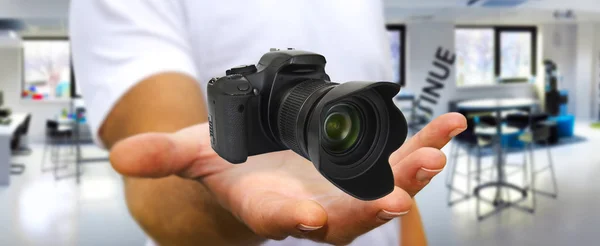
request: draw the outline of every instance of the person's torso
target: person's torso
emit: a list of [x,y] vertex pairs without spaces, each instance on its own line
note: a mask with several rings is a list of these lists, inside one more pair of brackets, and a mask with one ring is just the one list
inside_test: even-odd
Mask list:
[[292,48],[319,53],[325,56],[327,60],[326,71],[334,82],[344,82],[353,80],[370,81],[392,80],[392,70],[388,39],[385,29],[382,5],[379,0],[350,0],[342,1],[320,0],[287,1],[273,0],[251,1],[242,0],[226,1],[182,0],[193,54],[197,67],[200,81],[204,84],[212,77],[223,75],[226,69],[237,65],[257,63],[261,56],[272,48]]
[[[250,1],[245,0],[227,1],[181,0],[186,16],[188,32],[200,81],[204,87],[210,78],[223,75],[228,68],[239,65],[257,63],[261,56],[272,48],[292,48],[319,53],[325,56],[327,60],[326,70],[333,82],[360,81],[384,81],[393,79],[388,39],[385,29],[382,5],[379,0],[347,0],[343,1],[321,0],[288,1],[274,0]],[[355,245],[398,245],[398,221],[393,221],[355,240]],[[290,238],[282,242],[270,241],[266,245],[311,245],[315,243]]]

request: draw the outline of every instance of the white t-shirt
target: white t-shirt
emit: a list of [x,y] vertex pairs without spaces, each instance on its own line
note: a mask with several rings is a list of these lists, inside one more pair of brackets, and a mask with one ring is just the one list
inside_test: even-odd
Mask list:
[[[226,69],[237,65],[257,63],[261,56],[272,48],[293,48],[320,53],[327,58],[326,71],[334,82],[342,82],[354,80],[373,81],[392,80],[391,59],[383,14],[383,6],[380,0],[311,0],[294,1],[274,0],[229,0],[225,1],[203,0],[72,0],[71,5],[70,30],[76,79],[81,87],[88,111],[89,122],[97,137],[98,130],[115,103],[135,84],[150,76],[163,72],[181,72],[195,78],[205,88],[207,81],[212,77],[224,75]],[[398,223],[394,221],[361,237],[355,244],[388,245],[398,245]],[[289,239],[282,242],[270,242],[266,244],[299,245],[313,244],[307,241]]]

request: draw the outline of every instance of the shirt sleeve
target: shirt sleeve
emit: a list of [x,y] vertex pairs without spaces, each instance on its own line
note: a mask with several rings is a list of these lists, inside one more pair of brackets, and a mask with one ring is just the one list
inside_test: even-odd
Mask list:
[[173,0],[72,0],[70,14],[70,34],[75,76],[78,86],[80,86],[87,109],[87,117],[96,142],[103,145],[99,137],[99,130],[105,119],[119,99],[131,88],[139,82],[150,76],[165,72],[176,72],[183,73],[197,79],[198,75],[195,67],[188,35],[184,7],[180,1]]

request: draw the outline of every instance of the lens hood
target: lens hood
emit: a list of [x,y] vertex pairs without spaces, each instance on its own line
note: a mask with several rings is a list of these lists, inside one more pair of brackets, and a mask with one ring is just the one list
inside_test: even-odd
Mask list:
[[[392,192],[394,188],[394,177],[388,160],[390,155],[403,144],[407,135],[407,123],[405,117],[395,105],[392,98],[399,92],[400,88],[398,84],[386,82],[348,82],[339,85],[328,91],[319,101],[310,114],[308,125],[306,129],[306,146],[309,158],[322,175],[339,188],[349,194],[361,200],[374,200],[382,197]],[[325,113],[333,106],[345,102],[357,102],[363,112],[364,129],[363,136],[351,151],[341,156],[330,152],[323,146]]]

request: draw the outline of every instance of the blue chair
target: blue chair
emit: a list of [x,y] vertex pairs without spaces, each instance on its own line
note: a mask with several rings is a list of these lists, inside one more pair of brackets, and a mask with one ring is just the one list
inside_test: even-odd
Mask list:
[[[529,166],[531,179],[529,183],[529,189],[534,193],[532,197],[533,207],[535,211],[536,205],[535,193],[555,198],[558,196],[558,187],[553,162],[550,143],[551,133],[551,129],[556,127],[556,122],[548,119],[550,118],[546,115],[545,117],[538,115],[534,115],[531,117],[519,117],[511,116],[507,117],[507,124],[524,130],[524,133],[519,136],[519,140],[525,144],[524,149],[524,166]],[[547,153],[548,165],[540,169],[536,167],[534,155],[534,148],[540,144],[544,144]],[[552,183],[552,191],[547,191],[540,190],[536,187],[537,175],[547,170],[549,170]],[[530,162],[527,162],[526,154],[529,154]]]

